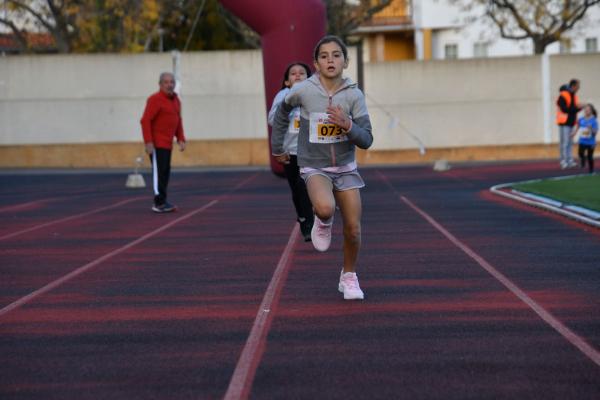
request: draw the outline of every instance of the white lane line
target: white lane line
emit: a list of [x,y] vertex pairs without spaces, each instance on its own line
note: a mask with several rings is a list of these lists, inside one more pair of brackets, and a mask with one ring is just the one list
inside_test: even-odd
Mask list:
[[142,197],[137,197],[128,199],[115,203],[111,205],[99,208],[89,211],[62,218],[37,225],[4,235],[0,236],[0,240],[4,240],[26,233],[30,232],[60,223],[83,217],[91,215],[114,208],[118,207],[136,200],[142,199]]
[[36,205],[41,205],[45,203],[57,200],[59,198],[47,198],[49,199],[44,199],[32,201],[27,202],[10,206],[0,207],[0,213],[17,211],[26,208]]
[[255,375],[265,349],[267,334],[270,328],[273,317],[272,309],[277,306],[282,288],[288,273],[290,261],[290,257],[298,240],[299,232],[298,224],[295,224],[294,228],[291,233],[287,244],[282,254],[259,308],[250,333],[237,364],[229,384],[224,400],[243,400],[248,398],[250,393]]
[[117,255],[165,230],[183,220],[187,219],[196,214],[203,211],[217,203],[222,199],[229,197],[232,193],[254,179],[258,174],[258,172],[238,183],[238,184],[231,189],[205,205],[183,216],[178,218],[163,226],[133,241],[128,244],[109,253],[81,267],[33,292],[0,309],[0,317],[13,310],[29,302],[35,298],[57,287],[101,263],[106,260]]
[[597,365],[600,366],[600,353],[582,338],[572,331],[535,301],[530,297],[526,293],[489,263],[457,238],[447,230],[432,217],[413,203],[407,198],[399,194],[387,178],[381,171],[377,171],[378,175],[401,200],[420,215],[426,220],[449,240],[470,257],[508,289],[512,293],[529,307],[541,318]]
[[533,310],[538,316],[558,332],[569,342],[577,348],[597,365],[600,366],[600,353],[546,310],[509,279],[483,258],[447,230],[433,218],[413,203],[406,197],[399,195],[400,199],[419,214],[456,246],[474,260],[485,270],[495,278],[517,297]]
[[0,317],[10,312],[31,301],[37,297],[48,292],[57,287],[89,270],[107,260],[154,236],[176,224],[189,218],[203,211],[216,204],[220,200],[213,200],[207,204],[172,221],[153,231],[148,233],[129,243],[98,258],[95,260],[80,267],[21,298],[6,306],[0,310]]

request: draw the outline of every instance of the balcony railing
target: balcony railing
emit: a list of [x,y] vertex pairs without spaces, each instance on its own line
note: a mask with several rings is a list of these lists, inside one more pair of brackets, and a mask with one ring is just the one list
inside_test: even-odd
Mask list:
[[412,0],[392,0],[391,4],[382,10],[375,14],[373,16],[369,21],[363,24],[363,26],[377,26],[412,24]]

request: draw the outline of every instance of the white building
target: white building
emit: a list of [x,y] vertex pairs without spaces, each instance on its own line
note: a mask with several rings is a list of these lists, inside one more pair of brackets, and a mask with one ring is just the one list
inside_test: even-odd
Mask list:
[[[442,59],[509,56],[530,55],[534,53],[531,38],[518,41],[501,38],[499,30],[488,17],[484,16],[484,10],[481,6],[466,10],[454,0],[393,0],[391,5],[374,16],[370,22],[357,29],[356,33],[363,37],[365,61],[386,61],[408,59]],[[553,43],[546,48],[547,54],[596,52],[600,51],[600,5],[595,5],[588,10],[584,19],[578,22],[572,30],[567,32],[562,41]]]

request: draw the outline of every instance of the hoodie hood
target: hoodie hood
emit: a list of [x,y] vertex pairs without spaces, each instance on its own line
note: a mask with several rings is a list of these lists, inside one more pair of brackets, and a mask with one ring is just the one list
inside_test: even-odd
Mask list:
[[[352,88],[357,86],[357,84],[353,82],[351,78],[347,77],[343,77],[342,80],[342,85],[338,88],[334,94],[340,92],[340,91],[348,88]],[[321,83],[320,79],[319,78],[320,73],[316,73],[306,80],[310,82],[318,87],[327,95],[329,95],[326,90]]]

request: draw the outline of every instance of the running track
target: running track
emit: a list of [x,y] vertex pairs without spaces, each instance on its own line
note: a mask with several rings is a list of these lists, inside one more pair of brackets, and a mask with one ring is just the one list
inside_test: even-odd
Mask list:
[[362,168],[368,186],[363,191],[363,249],[358,273],[367,299],[362,302],[344,302],[337,290],[341,258],[341,217],[336,218],[332,248],[326,253],[318,253],[299,239],[286,182],[264,170],[173,172],[170,198],[181,207],[178,213],[166,215],[151,214],[149,189],[124,189],[124,173],[0,174],[0,395],[0,399],[600,399],[600,230],[490,195],[487,189],[495,184],[561,174],[552,163],[462,165],[440,174],[428,167]]

